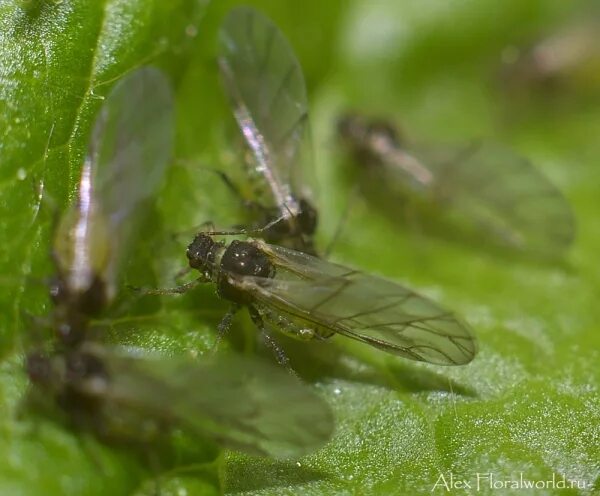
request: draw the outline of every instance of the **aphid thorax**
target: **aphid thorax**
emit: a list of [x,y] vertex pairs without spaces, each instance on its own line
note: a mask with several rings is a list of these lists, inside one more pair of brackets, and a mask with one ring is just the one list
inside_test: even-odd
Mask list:
[[233,280],[237,277],[255,277],[272,278],[275,273],[275,269],[268,257],[261,249],[249,242],[234,240],[228,246],[223,242],[214,241],[210,235],[200,233],[193,240],[186,252],[190,267],[200,271],[206,279],[216,283],[218,296],[239,304],[246,304],[251,303],[252,299],[248,293],[238,288],[239,284],[235,284]]

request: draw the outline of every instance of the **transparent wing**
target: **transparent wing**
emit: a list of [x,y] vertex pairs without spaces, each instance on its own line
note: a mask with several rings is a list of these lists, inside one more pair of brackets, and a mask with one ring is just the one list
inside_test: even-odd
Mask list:
[[230,276],[236,285],[253,295],[258,302],[274,308],[296,320],[300,319],[313,328],[324,328],[366,343],[382,350],[408,358],[443,365],[458,365],[470,362],[477,352],[476,340],[467,325],[451,313],[430,300],[399,284],[377,277],[369,275],[298,252],[277,246],[255,241],[269,256],[277,268],[274,279],[245,277],[240,279]]
[[518,249],[554,256],[562,254],[575,239],[575,222],[570,206],[559,190],[527,160],[502,146],[487,142],[479,142],[463,148],[436,148],[412,149],[408,152],[433,174],[430,192],[438,204],[452,213],[486,231],[503,243]]
[[173,101],[168,81],[156,68],[143,68],[127,76],[118,83],[105,100],[94,125],[82,173],[77,203],[65,217],[57,234],[55,251],[64,272],[69,273],[70,288],[85,291],[95,276],[100,276],[106,284],[110,297],[114,292],[119,265],[132,238],[146,202],[156,191],[162,179],[171,154],[173,138]]
[[173,99],[168,79],[155,68],[144,68],[128,76],[117,85],[108,97],[96,122],[89,151],[95,173],[96,190],[91,197],[100,205],[107,220],[109,235],[113,243],[112,254],[108,268],[109,280],[114,281],[118,265],[135,231],[135,224],[141,220],[139,214],[143,214],[145,204],[155,194],[162,180],[172,152],[174,130]]
[[329,438],[333,429],[333,418],[327,403],[286,371],[250,358],[237,356],[220,356],[210,360],[195,361],[169,357],[138,357],[102,348],[97,352],[108,370],[109,380],[104,399],[119,407],[137,411],[143,416],[166,420],[195,435],[208,437],[227,447],[251,453],[281,458],[297,458],[322,446]]
[[230,99],[234,114],[243,135],[254,157],[256,170],[262,178],[263,196],[272,198],[276,206],[286,215],[288,209],[295,213],[298,209],[296,198],[309,195],[303,183],[302,170],[312,167],[312,150],[309,131],[306,89],[301,67],[291,47],[285,37],[270,20],[252,8],[239,7],[232,10],[223,22],[220,32],[219,61],[223,86]]

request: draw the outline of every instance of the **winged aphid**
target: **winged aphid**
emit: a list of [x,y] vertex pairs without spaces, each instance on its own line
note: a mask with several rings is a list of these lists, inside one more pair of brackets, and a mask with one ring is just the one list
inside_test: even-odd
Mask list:
[[348,113],[339,118],[337,131],[359,168],[359,182],[369,198],[383,205],[385,211],[393,211],[396,218],[398,210],[407,201],[417,207],[431,207],[439,219],[444,219],[459,232],[472,233],[493,245],[551,258],[560,257],[573,242],[575,234],[575,222],[571,208],[562,193],[539,171],[527,160],[503,146],[487,141],[478,141],[466,146],[412,146],[403,140],[393,123],[384,119],[371,118],[355,113]]
[[324,339],[336,334],[346,336],[387,352],[415,360],[444,365],[461,365],[471,361],[477,352],[476,340],[467,324],[429,299],[397,283],[342,266],[292,249],[268,244],[261,240],[251,239],[247,241],[235,240],[228,245],[222,241],[216,241],[210,233],[199,233],[187,249],[188,265],[202,273],[198,281],[215,283],[219,297],[232,302],[232,307],[219,326],[221,333],[227,329],[233,315],[242,307],[247,308],[253,321],[276,352],[280,361],[286,362],[270,337],[272,329],[302,340]]
[[[239,7],[232,10],[224,20],[219,33],[219,65],[223,87],[229,98],[233,113],[252,157],[247,176],[253,185],[254,199],[245,203],[253,218],[252,227],[271,226],[260,233],[267,241],[315,254],[314,237],[318,220],[318,214],[311,198],[312,194],[305,181],[313,169],[312,147],[310,138],[306,87],[301,67],[289,42],[273,22],[253,8]],[[234,190],[239,190],[230,183]]]
[[[173,137],[173,99],[168,81],[157,69],[144,68],[127,76],[118,83],[106,99],[94,125],[80,181],[77,201],[61,220],[54,239],[53,254],[57,275],[51,287],[51,295],[55,305],[52,322],[56,337],[50,350],[33,350],[26,356],[26,368],[35,390],[52,399],[75,426],[91,429],[103,438],[149,442],[176,426],[189,433],[211,439],[227,447],[281,458],[301,456],[321,446],[330,436],[333,424],[329,406],[319,396],[285,372],[251,359],[233,356],[202,361],[129,352],[122,348],[105,346],[90,334],[91,320],[102,313],[115,298],[122,264],[136,235],[135,227],[144,215],[146,203],[157,190],[170,160]],[[279,408],[283,401],[289,408]]]

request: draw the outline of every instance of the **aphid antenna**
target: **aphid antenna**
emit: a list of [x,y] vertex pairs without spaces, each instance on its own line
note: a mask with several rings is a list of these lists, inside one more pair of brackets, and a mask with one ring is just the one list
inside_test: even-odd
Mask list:
[[[28,227],[28,228],[35,224],[42,206],[43,201],[44,202],[48,203],[52,211],[56,214],[58,210],[56,203],[52,198],[45,194],[45,183],[43,178],[39,179],[33,175],[31,178],[31,184],[34,200],[33,211],[33,215]],[[55,127],[55,122],[53,122],[50,128],[46,142],[42,161],[44,168],[47,161],[51,141]]]
[[243,195],[240,189],[231,179],[225,172],[218,169],[207,167],[201,169],[217,175],[217,176],[223,183],[227,188],[240,202],[243,206],[247,206],[249,202]]
[[285,214],[280,216],[271,221],[262,227],[249,229],[244,229],[224,231],[200,231],[204,234],[210,236],[230,236],[247,235],[259,234],[270,229],[272,227],[286,218]]
[[186,275],[191,272],[192,269],[189,265],[181,269],[175,274],[174,279],[177,284],[179,284],[180,279]]
[[[260,209],[265,210],[265,207],[260,203],[250,200],[245,197],[240,189],[226,172],[216,168],[208,166],[197,166],[194,164],[196,170],[205,171],[214,174],[218,177],[233,196],[237,198],[243,208]],[[192,161],[179,159],[174,163],[181,166],[187,167],[192,164]]]
[[159,47],[158,49],[133,63],[128,69],[100,82],[94,82],[90,86],[88,93],[92,98],[104,100],[106,96],[94,94],[94,90],[103,86],[111,85],[126,77],[128,75],[146,66],[160,55],[166,51],[165,49]]
[[149,288],[130,285],[126,285],[126,288],[136,293],[141,296],[151,295],[155,296],[160,295],[166,295],[183,294],[193,289],[199,284],[207,282],[203,275],[187,283],[171,288]]
[[211,227],[210,231],[215,229],[214,223],[211,221],[205,221],[205,222],[182,231],[171,234],[171,239],[177,241],[181,237],[190,238],[188,237],[193,236],[200,232],[205,233],[207,227]]

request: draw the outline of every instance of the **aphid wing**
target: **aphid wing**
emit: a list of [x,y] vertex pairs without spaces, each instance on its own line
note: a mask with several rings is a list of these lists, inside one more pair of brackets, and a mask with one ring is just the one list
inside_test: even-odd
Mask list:
[[172,144],[172,99],[168,81],[157,69],[146,68],[134,72],[118,82],[106,99],[95,122],[81,176],[77,201],[62,218],[56,233],[54,243],[54,255],[60,272],[73,292],[83,293],[89,289],[95,277],[99,277],[106,285],[107,296],[109,300],[114,296],[118,265],[135,230],[134,216],[142,211],[142,203],[154,193],[162,177],[170,156]]
[[330,437],[333,426],[331,413],[327,404],[287,372],[251,359],[231,356],[209,361],[197,361],[169,358],[139,358],[105,351],[102,358],[108,369],[111,379],[107,397],[114,402],[137,410],[142,414],[169,421],[196,435],[209,437],[225,446],[254,454],[268,455],[278,458],[299,457],[322,446]]
[[173,103],[168,81],[157,69],[145,68],[134,72],[118,82],[106,99],[95,122],[80,180],[77,204],[73,205],[61,220],[54,242],[54,254],[61,273],[66,277],[70,290],[83,293],[89,289],[95,277],[99,277],[106,285],[108,300],[114,296],[118,266],[135,232],[136,221],[143,212],[143,203],[155,193],[163,176],[171,154],[173,135]]
[[477,350],[476,341],[467,325],[432,301],[398,284],[378,277],[372,276],[298,252],[276,246],[260,243],[277,267],[274,279],[256,278],[245,278],[237,283],[253,294],[258,301],[305,320],[309,324],[321,326],[392,353],[416,360],[445,365],[465,364],[472,360]]
[[312,150],[309,133],[306,88],[301,68],[292,48],[285,37],[270,20],[252,8],[238,7],[231,11],[224,21],[220,31],[219,63],[224,87],[230,99],[238,125],[255,158],[257,171],[264,179],[266,187],[274,198],[276,206],[293,205],[295,200],[291,195],[299,196],[304,194],[301,173],[301,169],[312,165]]
[[110,240],[110,257],[106,270],[106,279],[113,288],[120,263],[135,233],[145,209],[147,203],[156,192],[163,178],[172,153],[174,125],[173,99],[168,79],[156,68],[143,68],[127,76],[118,83],[107,98],[95,123],[88,155],[92,165],[92,202],[97,205],[106,220],[107,234]]
[[574,219],[570,206],[559,190],[527,160],[502,146],[487,142],[479,142],[463,148],[410,150],[412,154],[428,166],[435,178],[433,192],[439,203],[450,206],[465,220],[474,222],[507,244],[523,250],[544,253],[550,255],[560,255],[574,240]]

